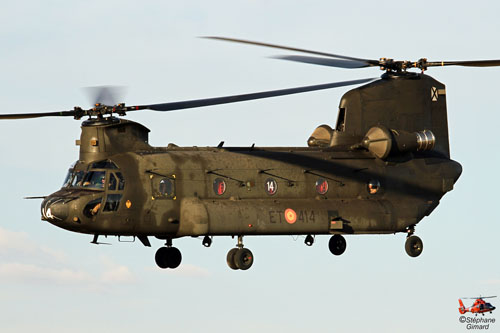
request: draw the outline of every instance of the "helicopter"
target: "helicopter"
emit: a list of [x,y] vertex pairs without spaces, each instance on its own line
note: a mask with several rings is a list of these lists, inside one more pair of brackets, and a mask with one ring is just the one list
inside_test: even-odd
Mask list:
[[497,308],[493,306],[492,307],[491,303],[487,302],[484,301],[485,298],[493,298],[497,296],[490,296],[484,297],[478,296],[480,297],[467,297],[463,299],[475,299],[474,303],[468,308],[465,307],[462,301],[462,299],[459,299],[459,303],[460,305],[459,310],[460,314],[465,314],[466,312],[470,312],[475,314],[477,317],[477,314],[482,314],[484,317],[484,313],[488,312],[493,313],[491,312]]
[[[210,39],[234,42],[310,54],[279,56],[282,60],[348,69],[378,66],[383,72],[380,78],[363,79],[221,97],[146,105],[107,104],[98,100],[90,110],[76,107],[72,110],[50,112],[0,115],[0,120],[32,119],[42,117],[72,117],[77,120],[88,117],[81,125],[81,137],[76,143],[79,147],[79,159],[71,165],[61,189],[42,198],[41,219],[69,231],[93,235],[91,243],[100,245],[99,236],[130,236],[151,247],[150,236],[166,242],[155,254],[155,262],[162,269],[179,267],[183,255],[172,243],[179,237],[202,237],[202,246],[210,247],[215,236],[230,236],[238,238],[236,246],[227,252],[226,263],[232,270],[248,270],[254,263],[254,255],[243,243],[244,236],[277,235],[304,235],[306,246],[313,246],[316,235],[331,235],[327,248],[337,257],[345,252],[347,245],[344,235],[406,233],[405,250],[410,257],[417,257],[423,252],[423,241],[415,234],[415,226],[438,206],[441,198],[454,187],[462,172],[461,165],[450,158],[445,85],[423,73],[431,66],[500,66],[500,60],[454,61],[429,62],[424,58],[414,62],[389,59],[371,60],[278,45],[224,37],[205,37]],[[314,130],[304,147],[225,147],[223,142],[214,147],[180,147],[172,143],[165,147],[153,147],[148,142],[149,129],[138,123],[123,118],[127,113],[148,110],[163,112],[245,101],[362,84],[343,95],[340,101],[335,128],[323,123]]]

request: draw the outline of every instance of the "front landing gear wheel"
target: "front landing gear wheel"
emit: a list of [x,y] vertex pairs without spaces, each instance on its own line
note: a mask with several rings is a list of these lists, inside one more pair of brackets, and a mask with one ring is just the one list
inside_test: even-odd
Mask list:
[[421,239],[419,237],[415,236],[411,236],[406,239],[405,245],[405,249],[407,253],[410,257],[417,257],[422,253],[423,249],[423,243]]
[[245,248],[240,248],[235,252],[234,257],[234,263],[238,269],[245,270],[249,269],[252,265],[254,260],[252,252],[249,249]]
[[177,248],[173,247],[162,247],[157,251],[155,256],[155,260],[158,266],[163,269],[169,268],[173,269],[178,267],[182,261],[182,257],[181,253]]
[[238,268],[235,263],[234,261],[235,253],[240,249],[238,248],[234,248],[230,250],[227,255],[227,263],[230,268],[234,270],[237,270]]
[[336,234],[331,237],[329,241],[329,249],[331,253],[338,256],[344,253],[346,249],[346,242],[345,238],[341,235]]

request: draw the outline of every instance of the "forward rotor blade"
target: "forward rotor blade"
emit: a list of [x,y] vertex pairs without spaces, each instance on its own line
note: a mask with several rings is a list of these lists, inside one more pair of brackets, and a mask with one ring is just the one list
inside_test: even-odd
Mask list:
[[69,116],[73,117],[76,115],[76,111],[60,111],[58,112],[54,112],[36,113],[14,114],[0,114],[0,120],[7,120],[24,119],[39,118],[43,117],[60,116]]
[[252,41],[232,38],[212,36],[207,36],[202,38],[234,42],[267,47],[299,52],[329,57],[350,60],[367,63],[373,66],[379,66],[379,61],[377,60],[364,59],[360,58],[346,56],[328,53],[310,50],[279,45],[272,44]]
[[71,111],[48,112],[42,113],[10,114],[0,114],[0,120],[15,119],[25,119],[58,116],[70,116],[79,119],[84,116],[92,116],[115,113],[120,114],[120,109],[123,113],[127,112],[147,109],[157,111],[172,111],[185,109],[246,101],[287,95],[346,86],[361,84],[376,80],[378,78],[370,78],[368,79],[362,79],[338,82],[309,86],[277,90],[246,94],[212,98],[158,104],[131,106],[119,106],[115,111],[115,107],[109,108],[109,110],[105,109],[104,112],[100,113],[94,109],[90,110],[84,110],[77,108]]
[[127,111],[131,111],[148,109],[158,111],[172,111],[191,108],[223,104],[266,98],[301,93],[306,92],[333,88],[346,86],[366,83],[377,79],[375,78],[371,78],[365,79],[347,81],[308,86],[261,92],[246,94],[212,98],[204,99],[175,102],[127,107]]
[[426,65],[427,67],[442,66],[458,66],[479,67],[489,67],[500,66],[500,60],[475,60],[471,61],[453,61],[431,62],[427,62]]
[[272,58],[286,60],[297,62],[312,64],[327,66],[331,67],[348,68],[348,69],[361,68],[375,66],[366,62],[361,61],[349,60],[345,60],[330,58],[325,58],[305,56],[290,56],[276,56]]

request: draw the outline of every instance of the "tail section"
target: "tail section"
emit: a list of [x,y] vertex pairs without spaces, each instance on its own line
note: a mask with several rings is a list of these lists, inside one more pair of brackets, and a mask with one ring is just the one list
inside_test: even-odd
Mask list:
[[394,75],[384,74],[382,79],[347,92],[342,98],[340,103],[337,124],[331,140],[331,146],[353,144],[360,142],[370,128],[382,125],[389,129],[412,133],[426,131],[431,131],[436,139],[432,150],[449,157],[449,144],[447,119],[446,92],[445,86],[431,77],[423,74],[413,75]]
[[459,301],[459,306],[460,304],[459,310],[460,314],[463,314],[467,312],[467,310],[464,305],[461,299],[457,300]]

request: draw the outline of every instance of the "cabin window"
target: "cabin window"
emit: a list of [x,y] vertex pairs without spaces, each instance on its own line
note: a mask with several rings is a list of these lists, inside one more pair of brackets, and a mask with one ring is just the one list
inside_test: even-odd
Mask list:
[[213,183],[213,189],[215,193],[215,194],[219,195],[219,196],[224,194],[226,190],[226,185],[225,181],[221,178],[216,178]]
[[170,177],[164,176],[160,178],[156,177],[151,178],[151,183],[153,194],[153,199],[171,199],[176,200],[175,193],[175,176]]
[[315,186],[316,188],[317,193],[321,194],[322,195],[326,194],[328,192],[328,188],[329,188],[327,180],[322,178],[319,178],[316,182]]
[[171,197],[174,195],[174,184],[172,180],[168,178],[164,178],[160,180],[158,189],[159,189],[160,196]]
[[367,189],[369,194],[373,195],[379,192],[381,186],[379,181],[377,180],[370,180],[367,185]]

